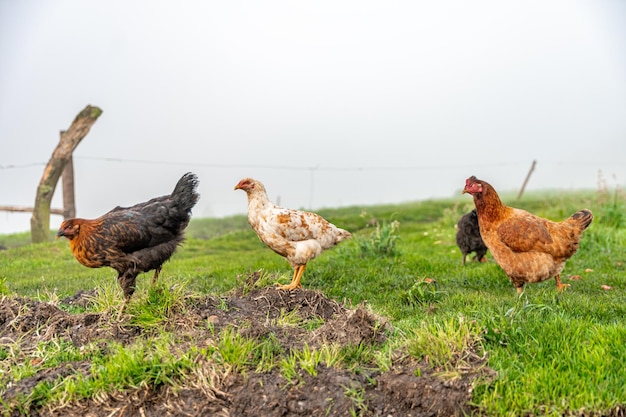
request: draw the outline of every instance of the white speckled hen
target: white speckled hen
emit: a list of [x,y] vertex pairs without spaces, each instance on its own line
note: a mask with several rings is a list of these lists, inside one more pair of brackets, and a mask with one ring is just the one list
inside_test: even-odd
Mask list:
[[261,240],[265,244],[276,253],[286,258],[294,269],[294,274],[290,284],[278,286],[279,289],[290,290],[300,287],[300,281],[306,267],[307,262],[319,255],[325,250],[334,246],[338,243],[351,237],[350,232],[337,227],[317,214],[309,212],[278,207],[269,200],[265,187],[261,182],[251,178],[244,178],[235,186],[235,190],[240,189],[247,193],[248,201],[248,222]]

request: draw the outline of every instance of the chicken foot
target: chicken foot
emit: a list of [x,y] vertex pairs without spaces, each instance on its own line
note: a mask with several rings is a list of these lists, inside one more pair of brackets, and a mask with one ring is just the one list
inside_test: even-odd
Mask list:
[[277,289],[282,290],[291,290],[302,287],[301,286],[300,281],[306,267],[306,265],[299,265],[294,268],[294,275],[292,280],[290,284],[284,285],[278,285]]
[[557,291],[563,291],[568,287],[570,287],[570,284],[564,284],[562,283],[560,278],[560,274],[559,274],[555,276],[556,283],[556,287]]

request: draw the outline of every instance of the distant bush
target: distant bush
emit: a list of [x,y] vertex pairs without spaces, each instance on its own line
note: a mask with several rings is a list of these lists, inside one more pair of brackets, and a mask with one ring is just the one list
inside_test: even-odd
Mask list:
[[361,238],[357,239],[358,246],[362,255],[369,256],[394,256],[398,254],[396,247],[396,243],[399,238],[397,233],[400,223],[396,220],[390,221],[392,222],[383,221],[382,225],[378,222],[376,222],[375,230],[372,233],[368,238]]

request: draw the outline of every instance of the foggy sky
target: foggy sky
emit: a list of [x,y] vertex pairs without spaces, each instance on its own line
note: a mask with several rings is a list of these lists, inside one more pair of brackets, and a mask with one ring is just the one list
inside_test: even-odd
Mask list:
[[[232,188],[241,178],[251,176],[263,181],[271,198],[289,208],[312,208],[392,203],[458,195],[467,177],[474,174],[502,191],[519,189],[533,160],[538,163],[527,189],[595,189],[600,171],[611,187],[626,185],[626,2],[619,0],[471,1],[158,1],[0,0],[0,205],[32,206],[43,170],[63,131],[88,103],[104,111],[74,154],[77,208],[79,217],[96,217],[118,205],[129,205],[171,192],[180,175],[191,170],[199,176],[201,199],[194,211],[194,217],[223,216],[247,211],[245,194]],[[30,215],[0,213],[0,233],[29,230]],[[52,207],[61,207],[60,185]],[[51,216],[51,228],[57,228],[62,218]]]

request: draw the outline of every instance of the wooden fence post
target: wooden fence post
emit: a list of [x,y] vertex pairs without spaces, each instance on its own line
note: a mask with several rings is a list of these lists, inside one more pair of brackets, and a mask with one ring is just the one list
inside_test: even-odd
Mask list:
[[520,200],[525,190],[527,184],[533,171],[534,171],[536,164],[536,160],[533,160],[532,164],[528,173],[525,179],[517,197],[517,200]]
[[61,131],[61,138],[48,163],[38,186],[33,214],[31,218],[31,239],[32,243],[36,243],[49,241],[50,237],[50,211],[51,201],[58,181],[67,163],[73,152],[80,142],[88,133],[91,127],[102,113],[101,109],[89,105],[78,114],[67,131]]
[[64,220],[76,217],[75,195],[74,180],[73,158],[71,154],[62,172],[61,176],[62,180]]

